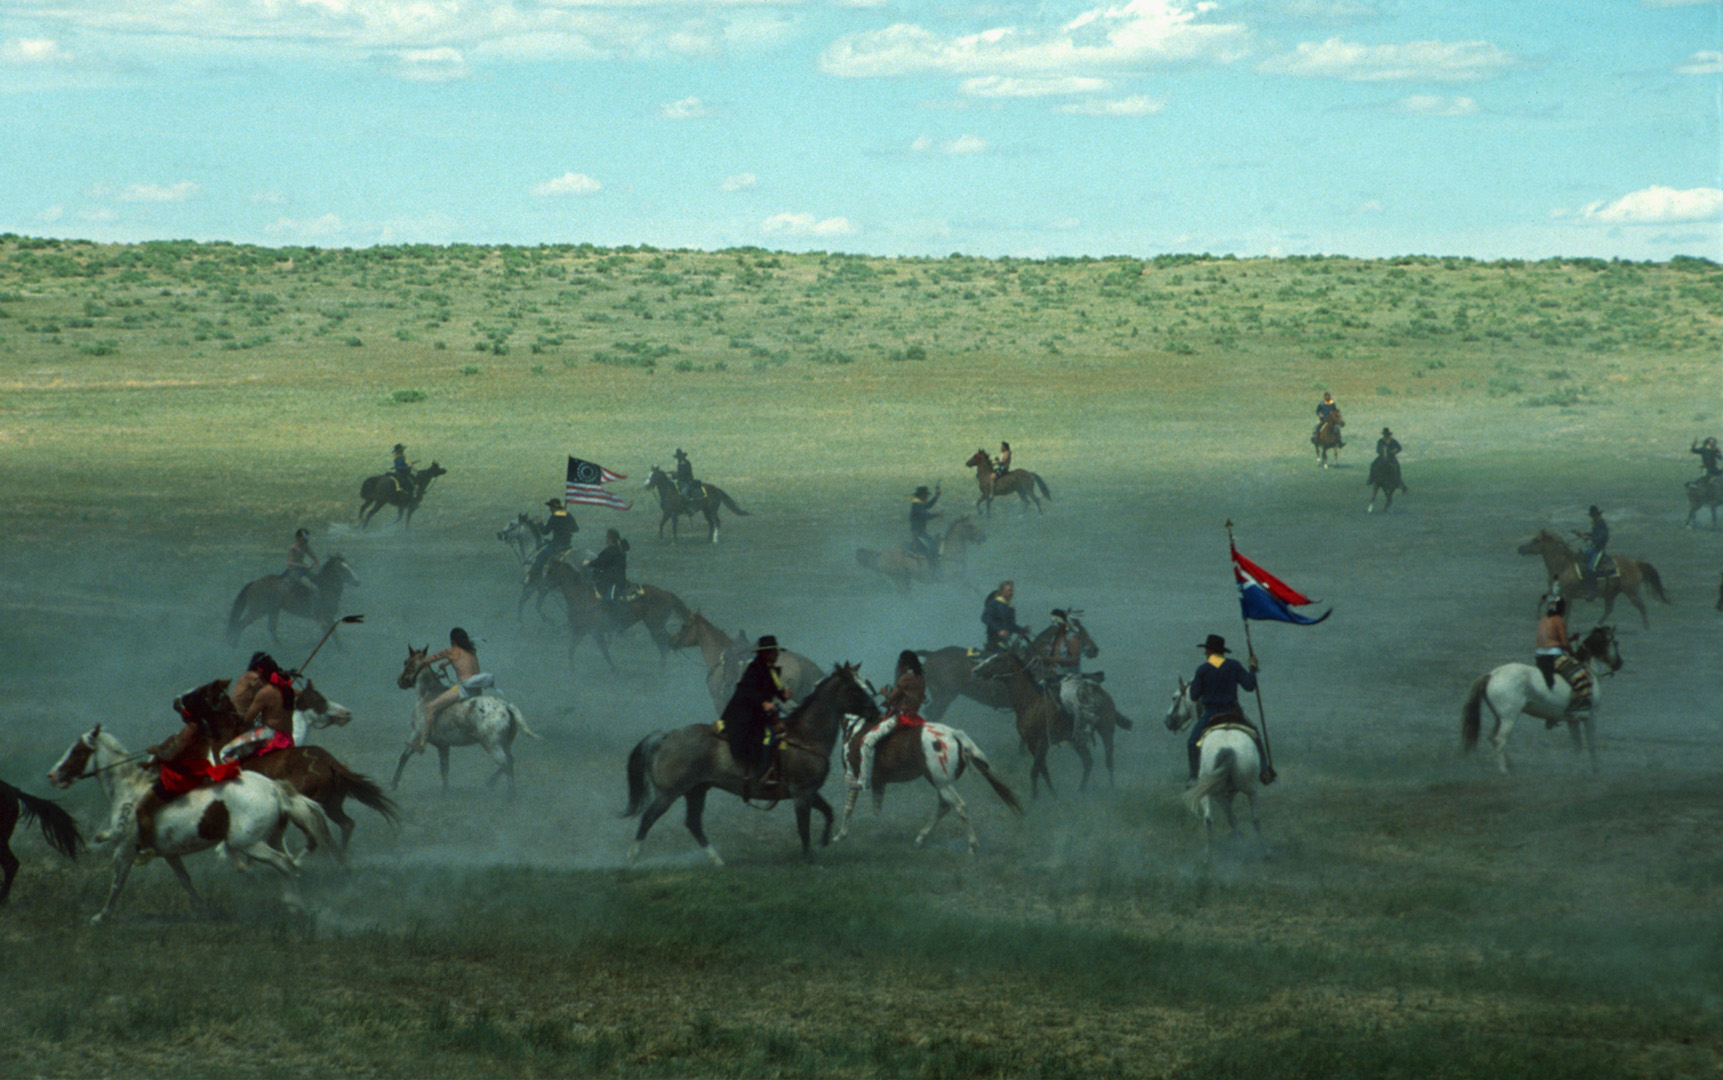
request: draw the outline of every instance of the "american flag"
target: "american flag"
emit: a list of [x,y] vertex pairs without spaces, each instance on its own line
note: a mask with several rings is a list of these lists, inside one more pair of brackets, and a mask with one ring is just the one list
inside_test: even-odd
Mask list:
[[632,503],[603,490],[603,484],[626,479],[626,475],[616,473],[594,463],[570,456],[567,463],[565,502],[600,506],[623,510],[631,510]]

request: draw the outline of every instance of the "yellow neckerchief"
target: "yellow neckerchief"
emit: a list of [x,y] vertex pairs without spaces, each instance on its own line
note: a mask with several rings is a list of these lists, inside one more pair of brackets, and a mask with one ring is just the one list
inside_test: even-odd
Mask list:
[[1223,665],[1225,661],[1225,656],[1218,654],[1211,654],[1206,657],[1206,662],[1211,666],[1218,668]]
[[551,517],[562,516],[568,516],[566,509],[559,509],[552,511]]
[[989,599],[996,599],[1008,606],[1014,607],[1014,601],[1005,598],[1002,593],[997,592]]

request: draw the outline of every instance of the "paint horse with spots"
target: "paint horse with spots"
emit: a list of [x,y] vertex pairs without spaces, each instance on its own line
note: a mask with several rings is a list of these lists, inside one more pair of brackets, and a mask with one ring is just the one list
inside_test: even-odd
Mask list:
[[[955,812],[966,828],[970,854],[978,850],[978,837],[955,783],[973,765],[1008,808],[1021,816],[1022,806],[1014,791],[996,774],[974,741],[961,729],[934,723],[900,724],[875,745],[872,784],[876,814],[882,807],[886,785],[925,779],[935,789],[936,805],[932,818],[916,836],[915,844],[920,847],[947,812]],[[855,715],[847,717],[841,752],[848,790],[841,822],[833,842],[844,838],[861,789],[860,772],[862,743],[871,725]]]

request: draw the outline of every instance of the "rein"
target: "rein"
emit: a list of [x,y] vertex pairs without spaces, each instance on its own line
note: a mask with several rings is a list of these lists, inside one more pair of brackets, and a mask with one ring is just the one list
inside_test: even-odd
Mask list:
[[92,769],[86,764],[85,770],[76,776],[70,778],[69,783],[96,776],[101,773],[147,759],[152,756],[149,751],[145,750],[131,753],[107,765]]

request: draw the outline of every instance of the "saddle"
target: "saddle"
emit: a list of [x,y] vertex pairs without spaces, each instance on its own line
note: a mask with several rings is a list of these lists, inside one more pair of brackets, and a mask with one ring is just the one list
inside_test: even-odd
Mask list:
[[1236,731],[1248,734],[1256,745],[1260,758],[1265,756],[1260,733],[1241,713],[1227,713],[1220,715],[1215,723],[1208,727],[1198,739],[1196,745],[1199,751],[1208,737],[1218,731]]

